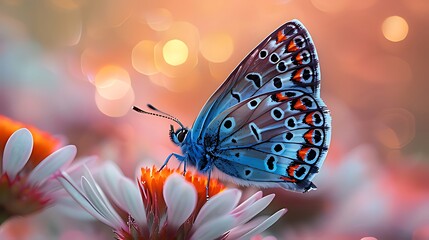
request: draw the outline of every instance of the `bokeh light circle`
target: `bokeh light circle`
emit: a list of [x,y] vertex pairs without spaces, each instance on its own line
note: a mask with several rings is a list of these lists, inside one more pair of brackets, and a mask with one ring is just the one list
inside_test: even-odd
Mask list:
[[142,40],[133,48],[132,53],[132,64],[134,69],[139,72],[146,75],[152,75],[158,73],[154,60],[154,50],[156,43],[152,41],[146,40]]
[[216,34],[211,34],[202,38],[200,42],[200,51],[204,58],[211,62],[218,63],[224,62],[228,60],[232,54],[234,49],[233,40],[229,34],[223,33],[214,33]]
[[114,100],[122,98],[129,92],[131,88],[131,84],[130,77],[127,71],[119,66],[111,65],[107,65],[100,69],[97,73],[95,77],[95,81],[94,81],[98,94],[102,97],[109,100]]
[[377,140],[381,143],[386,147],[392,149],[399,149],[407,145],[414,139],[415,135],[415,118],[413,114],[407,110],[403,108],[390,108],[382,111],[377,117],[378,127],[375,132]]
[[168,29],[171,25],[173,21],[173,17],[170,11],[164,8],[160,8],[156,9],[152,9],[145,14],[146,23],[147,23],[149,27],[156,31],[164,31]]
[[398,42],[403,40],[407,37],[409,28],[408,25],[407,21],[403,18],[399,16],[390,16],[383,21],[382,26],[382,31],[385,38],[390,41],[394,42]]
[[135,99],[135,95],[133,90],[134,89],[130,88],[125,95],[121,98],[113,100],[107,99],[102,96],[97,92],[95,94],[95,102],[98,109],[104,114],[111,117],[119,117],[123,116],[129,112],[130,111]]
[[173,66],[177,66],[182,64],[185,63],[188,57],[189,52],[188,47],[184,42],[178,39],[172,39],[165,43],[165,44],[162,51],[165,62]]

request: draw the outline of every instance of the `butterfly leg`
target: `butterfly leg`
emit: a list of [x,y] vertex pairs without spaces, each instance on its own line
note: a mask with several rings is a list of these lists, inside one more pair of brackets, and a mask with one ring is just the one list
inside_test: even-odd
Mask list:
[[186,159],[180,163],[184,162],[184,167],[183,176],[187,175],[186,174],[186,170],[187,172],[186,167],[187,167],[187,163]]
[[206,187],[206,200],[208,201],[210,196],[209,195],[209,190],[210,184],[211,172],[213,171],[209,170],[208,173],[208,177]]
[[176,168],[177,172],[181,167],[183,163],[184,162],[180,162],[178,167]]
[[166,159],[163,164],[160,168],[159,171],[160,171],[165,167],[172,156],[175,156],[178,160],[182,162],[185,161],[185,166],[186,166],[186,158],[183,156],[176,153],[171,153]]

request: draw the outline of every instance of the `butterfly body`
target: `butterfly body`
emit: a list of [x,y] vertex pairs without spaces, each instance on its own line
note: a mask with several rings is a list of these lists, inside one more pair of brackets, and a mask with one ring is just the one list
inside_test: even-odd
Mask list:
[[331,127],[331,118],[325,104],[320,97],[320,70],[318,58],[313,42],[308,32],[299,21],[294,20],[286,23],[266,38],[246,57],[212,96],[204,106],[191,129],[182,127],[175,131],[172,127],[169,134],[173,142],[181,147],[183,155],[175,155],[179,160],[196,167],[199,172],[211,174],[212,171],[217,170],[243,184],[273,187],[281,187],[292,191],[305,192],[316,187],[311,181],[322,165],[326,156],[330,141]]

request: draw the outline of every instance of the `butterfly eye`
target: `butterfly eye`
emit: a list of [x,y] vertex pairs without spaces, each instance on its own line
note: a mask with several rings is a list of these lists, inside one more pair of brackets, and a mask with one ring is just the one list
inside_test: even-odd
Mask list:
[[188,130],[186,129],[182,129],[178,130],[175,134],[177,138],[177,139],[180,143],[183,142],[188,132]]

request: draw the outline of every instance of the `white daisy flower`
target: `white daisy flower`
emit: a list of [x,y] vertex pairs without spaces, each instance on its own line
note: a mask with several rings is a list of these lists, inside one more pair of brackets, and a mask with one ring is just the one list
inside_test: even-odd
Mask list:
[[226,189],[215,180],[210,180],[210,200],[206,201],[206,188],[207,178],[201,175],[188,172],[183,176],[175,171],[166,168],[160,171],[154,169],[142,168],[142,173],[137,183],[123,176],[120,170],[114,164],[108,164],[97,182],[88,170],[82,178],[80,184],[76,183],[65,172],[60,180],[64,187],[70,194],[82,207],[96,218],[113,229],[118,239],[247,239],[259,234],[275,223],[287,211],[283,208],[270,216],[263,216],[252,219],[259,213],[268,206],[274,198],[274,194],[262,197],[262,192],[258,192],[240,204],[241,191],[237,189]]
[[[2,151],[0,175],[0,224],[11,217],[19,215],[21,216],[30,214],[49,206],[55,201],[56,197],[55,193],[59,186],[53,186],[51,180],[57,177],[59,170],[68,166],[73,160],[76,154],[76,147],[72,145],[66,146],[54,151],[58,147],[54,145],[58,142],[48,135],[30,127],[31,131],[26,128],[21,128],[15,131],[10,135],[6,134],[12,129],[19,125],[4,117],[0,117],[0,126],[3,130],[0,137],[0,142],[7,138],[6,144],[1,144],[0,151]],[[43,139],[46,139],[46,143],[43,143]],[[32,137],[34,133],[36,137]],[[51,150],[55,152],[49,152]]]

